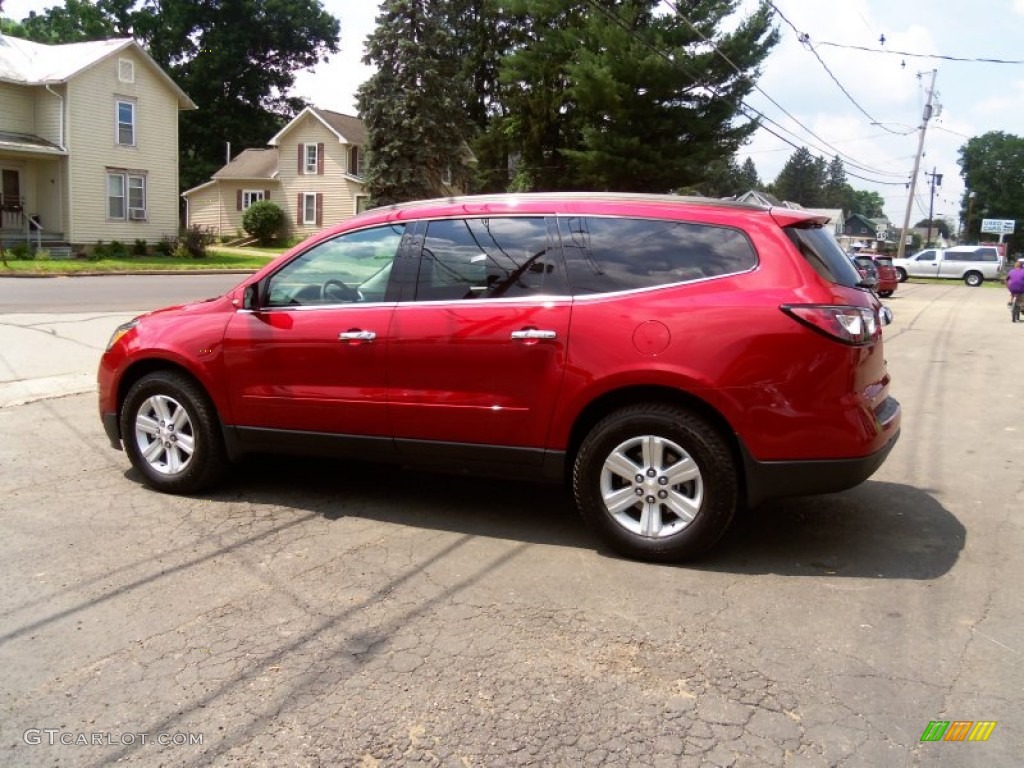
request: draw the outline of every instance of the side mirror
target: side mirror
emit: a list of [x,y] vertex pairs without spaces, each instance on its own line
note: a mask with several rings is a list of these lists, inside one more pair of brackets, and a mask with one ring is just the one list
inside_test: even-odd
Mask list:
[[886,326],[892,323],[894,318],[892,310],[887,306],[883,305],[879,313],[880,321],[882,326]]
[[260,309],[260,283],[256,282],[249,285],[244,289],[242,307],[249,310],[256,310]]

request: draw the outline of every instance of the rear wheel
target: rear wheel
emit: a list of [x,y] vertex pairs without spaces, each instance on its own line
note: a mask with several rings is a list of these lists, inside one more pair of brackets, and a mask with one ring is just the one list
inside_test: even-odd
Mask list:
[[128,391],[120,415],[120,427],[125,450],[134,467],[143,475],[147,484],[157,490],[172,493],[194,493],[214,483],[226,469],[227,459],[216,411],[203,389],[191,378],[173,371],[157,371],[142,377]]
[[984,279],[981,273],[972,271],[965,274],[963,279],[966,285],[972,287],[978,287],[982,285]]
[[739,500],[737,469],[728,445],[712,425],[692,412],[673,406],[655,403],[630,407],[614,412],[598,423],[585,438],[574,463],[573,488],[579,511],[602,540],[619,553],[639,559],[662,562],[678,561],[699,555],[716,543],[730,524]]
[[880,291],[878,292],[878,296],[882,298],[888,298],[892,296],[893,292],[894,291],[888,290],[886,291]]
[[1011,307],[1011,318],[1013,323],[1019,322],[1021,310],[1020,306],[1020,302],[1019,297],[1013,300]]
[[898,281],[901,283],[906,282],[908,278],[907,272],[901,267],[897,267],[896,270]]

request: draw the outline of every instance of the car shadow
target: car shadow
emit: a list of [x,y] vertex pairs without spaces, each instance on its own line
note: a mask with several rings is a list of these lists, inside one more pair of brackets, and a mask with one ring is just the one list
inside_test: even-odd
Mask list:
[[[206,498],[212,501],[276,505],[315,512],[327,520],[361,518],[401,525],[538,544],[598,550],[604,556],[617,557],[591,534],[576,511],[569,490],[556,486],[414,471],[393,466],[290,457],[253,457],[234,467],[227,481]],[[841,578],[935,579],[950,571],[966,542],[966,528],[928,492],[902,484],[870,480],[843,493],[774,501],[738,515],[726,535],[709,554],[679,567],[724,572]]]

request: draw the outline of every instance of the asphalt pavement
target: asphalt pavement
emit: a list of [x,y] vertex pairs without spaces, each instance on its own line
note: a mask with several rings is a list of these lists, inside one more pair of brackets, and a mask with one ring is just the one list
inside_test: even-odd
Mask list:
[[[248,460],[207,495],[188,497],[152,493],[102,434],[94,394],[63,394],[52,381],[88,387],[108,332],[132,312],[0,315],[0,358],[7,384],[36,382],[43,392],[0,407],[0,713],[0,764],[13,766],[196,765],[491,768],[495,766],[974,767],[1019,766],[1024,752],[1024,620],[1019,603],[1024,581],[1024,457],[1019,390],[1024,377],[1024,324],[1011,325],[1002,289],[949,285],[904,284],[888,303],[896,315],[885,341],[893,392],[905,408],[902,438],[874,478],[844,493],[778,502],[741,517],[716,551],[700,561],[676,567],[624,561],[601,548],[558,488],[412,473],[396,467],[278,458]],[[925,740],[932,724],[987,723],[985,741]]]

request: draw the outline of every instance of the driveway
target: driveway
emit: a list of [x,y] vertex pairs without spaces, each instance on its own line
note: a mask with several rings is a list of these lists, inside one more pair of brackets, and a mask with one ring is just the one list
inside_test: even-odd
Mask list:
[[[422,474],[356,463],[263,458],[246,462],[210,495],[177,498],[149,492],[102,434],[92,392],[0,407],[0,574],[0,664],[3,668],[0,764],[23,766],[67,765],[434,766],[1012,766],[1024,752],[1024,621],[1020,609],[1024,453],[1016,391],[1024,374],[1024,326],[1010,324],[1002,290],[909,283],[888,302],[897,316],[885,342],[895,395],[904,403],[904,434],[889,460],[871,480],[846,493],[776,503],[744,516],[710,557],[682,568],[624,561],[604,551],[581,525],[566,494],[550,488]],[[24,371],[31,364],[6,344],[10,333],[26,335],[31,356],[65,358],[64,374],[89,374],[115,315],[81,315],[58,327],[0,317],[5,365]],[[996,722],[985,742],[921,741],[931,721]]]

